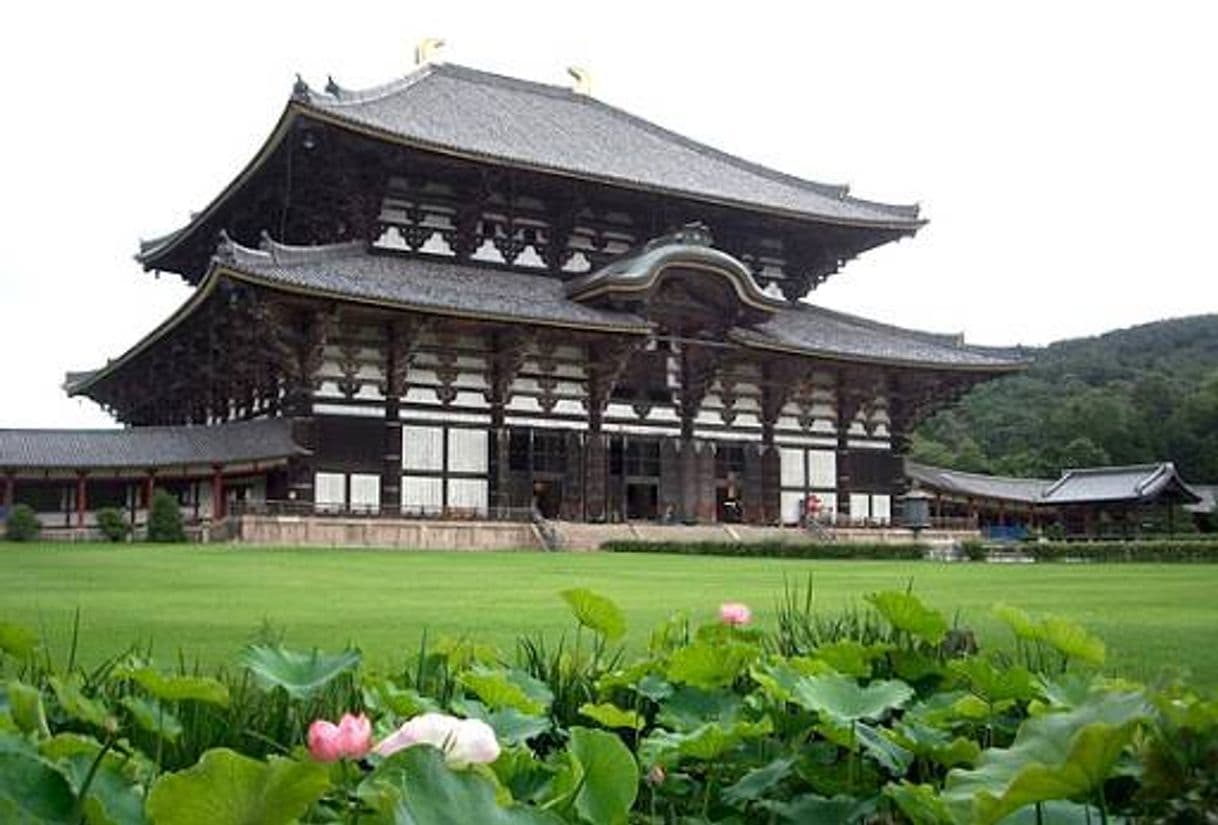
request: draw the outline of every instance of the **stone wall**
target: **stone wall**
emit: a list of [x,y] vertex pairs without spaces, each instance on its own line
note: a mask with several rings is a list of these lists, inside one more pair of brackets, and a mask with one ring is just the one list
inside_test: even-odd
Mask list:
[[289,546],[370,547],[434,550],[487,550],[542,549],[542,542],[531,524],[495,522],[459,522],[296,516],[246,516],[236,519],[236,540],[246,544]]

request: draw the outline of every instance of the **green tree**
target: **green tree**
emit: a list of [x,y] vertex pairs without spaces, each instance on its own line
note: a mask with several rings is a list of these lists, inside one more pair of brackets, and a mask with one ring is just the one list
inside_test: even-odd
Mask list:
[[26,504],[17,504],[9,511],[5,525],[5,539],[12,541],[24,542],[34,540],[40,532],[41,524],[34,510]]
[[153,495],[148,524],[148,540],[154,542],[184,542],[186,538],[182,517],[178,501],[174,496],[163,490],[157,490]]

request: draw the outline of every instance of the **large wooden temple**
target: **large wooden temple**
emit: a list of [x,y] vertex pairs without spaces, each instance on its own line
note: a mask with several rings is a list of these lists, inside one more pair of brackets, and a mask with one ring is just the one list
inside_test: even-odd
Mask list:
[[818,308],[806,296],[857,254],[913,234],[924,224],[916,207],[871,202],[734,157],[658,127],[581,92],[434,63],[383,87],[353,92],[331,82],[320,92],[299,81],[269,138],[235,179],[183,228],[143,245],[137,257],[146,269],[175,273],[196,288],[189,300],[130,350],[93,371],[68,374],[67,392],[96,400],[128,429],[93,438],[78,452],[49,449],[54,434],[0,430],[0,463],[6,503],[54,487],[67,521],[84,521],[94,486],[137,514],[153,485],[174,485],[214,518],[230,507],[483,519],[523,512],[574,521],[662,520],[794,523],[812,506],[820,518],[885,524],[905,483],[901,457],[914,424],[973,385],[1021,366],[1011,353],[968,346],[957,338],[902,329]]

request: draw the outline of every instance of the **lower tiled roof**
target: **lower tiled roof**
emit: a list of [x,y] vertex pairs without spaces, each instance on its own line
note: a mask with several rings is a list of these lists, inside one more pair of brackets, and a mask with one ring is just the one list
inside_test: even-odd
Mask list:
[[277,459],[305,453],[291,438],[290,422],[282,419],[263,419],[208,426],[162,426],[104,430],[65,429],[61,430],[26,429],[0,429],[0,467],[7,470],[30,469],[135,469],[204,464],[228,464]]
[[965,345],[958,338],[901,328],[799,302],[776,313],[768,320],[752,328],[735,331],[734,335],[744,342],[825,357],[910,365],[999,371],[1020,369],[1028,364],[1007,350],[996,350]]
[[932,490],[978,498],[1048,506],[1111,503],[1134,503],[1167,500],[1188,503],[1201,503],[1204,497],[1184,482],[1171,462],[1121,467],[1102,467],[1065,470],[1058,480],[1016,478],[970,473],[906,461],[906,475],[912,480]]
[[312,247],[291,247],[267,241],[257,250],[231,243],[219,261],[222,267],[252,277],[268,285],[443,314],[574,327],[646,332],[650,327],[637,316],[585,306],[566,297],[563,282],[556,278],[419,256],[407,256],[392,252],[372,253],[359,243]]
[[941,468],[906,460],[906,474],[908,478],[932,489],[966,496],[1030,504],[1037,503],[1045,490],[1053,484],[1053,480],[994,476]]

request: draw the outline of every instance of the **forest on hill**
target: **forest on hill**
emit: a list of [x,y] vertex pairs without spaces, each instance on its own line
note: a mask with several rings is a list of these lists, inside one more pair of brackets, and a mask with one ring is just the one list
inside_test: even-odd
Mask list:
[[1173,460],[1187,481],[1218,484],[1218,315],[1211,314],[1150,323],[1089,338],[1062,341],[1029,352],[1035,360],[1026,371],[981,385],[967,394],[957,406],[940,412],[923,423],[914,434],[910,457],[930,464],[983,473],[1055,478],[1063,468]]

